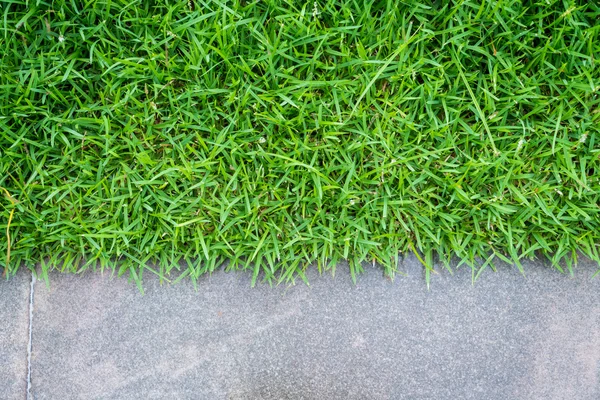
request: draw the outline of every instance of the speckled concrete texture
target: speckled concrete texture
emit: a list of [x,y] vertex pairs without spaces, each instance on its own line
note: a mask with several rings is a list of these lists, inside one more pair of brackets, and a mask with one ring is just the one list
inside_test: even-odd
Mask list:
[[462,268],[453,275],[440,268],[427,289],[421,267],[415,257],[407,257],[399,267],[408,276],[398,276],[393,282],[382,276],[380,269],[369,267],[354,286],[344,265],[338,267],[335,278],[309,270],[310,287],[300,281],[294,286],[251,286],[249,274],[218,272],[199,281],[197,292],[189,282],[167,287],[147,275],[145,296],[124,279],[91,273],[80,276],[52,275],[50,289],[39,281],[35,288],[32,369],[32,394],[35,399],[503,399],[563,399],[596,400],[600,398],[600,279],[589,279],[596,268],[583,260],[574,278],[557,273],[541,262],[526,263],[526,278],[510,267],[483,274],[473,286],[470,269]]
[[0,277],[0,400],[25,399],[27,387],[27,363],[29,332],[29,317],[31,273],[24,270],[8,280]]

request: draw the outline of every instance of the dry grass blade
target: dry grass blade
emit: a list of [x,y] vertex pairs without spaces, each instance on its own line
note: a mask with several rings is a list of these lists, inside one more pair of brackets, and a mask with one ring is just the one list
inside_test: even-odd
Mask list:
[[[6,230],[6,238],[7,244],[6,257],[5,261],[6,265],[3,274],[4,277],[6,277],[8,271],[8,267],[10,262],[11,239],[10,232],[10,226],[13,219],[15,209],[14,208],[10,210]],[[13,206],[17,204],[17,200],[12,197],[8,191],[4,187],[0,187],[3,191],[6,198],[10,201]]]

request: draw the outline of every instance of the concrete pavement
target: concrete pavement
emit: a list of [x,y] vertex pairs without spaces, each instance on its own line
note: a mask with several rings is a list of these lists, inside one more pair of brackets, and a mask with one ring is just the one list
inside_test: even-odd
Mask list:
[[[526,262],[526,278],[510,267],[485,274],[472,286],[470,269],[462,268],[453,275],[439,268],[428,292],[421,267],[415,257],[407,257],[399,267],[409,275],[389,282],[377,268],[369,267],[354,286],[344,265],[340,265],[334,278],[309,271],[310,285],[250,287],[250,274],[218,272],[199,281],[197,292],[189,282],[162,286],[147,274],[144,295],[125,279],[90,273],[79,276],[52,275],[50,288],[38,281],[34,287],[30,399],[444,399],[600,399],[600,279],[589,279],[596,266],[586,261],[579,263],[575,279],[551,270],[541,262]],[[12,367],[1,369],[0,388],[8,399],[25,398],[23,382],[26,377],[25,337],[27,333],[28,279],[0,283],[3,318],[2,360],[10,358]]]
[[24,271],[8,281],[4,279],[0,280],[0,399],[24,399],[27,388],[28,355],[30,308],[31,274]]

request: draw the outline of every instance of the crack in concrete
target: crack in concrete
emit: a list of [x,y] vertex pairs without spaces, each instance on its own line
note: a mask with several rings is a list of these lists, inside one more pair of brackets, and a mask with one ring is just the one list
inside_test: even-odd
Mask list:
[[27,400],[29,400],[32,398],[31,393],[31,359],[32,349],[33,313],[34,290],[36,279],[34,272],[32,270],[32,275],[30,291],[29,316],[29,334],[27,352],[27,391],[26,396]]

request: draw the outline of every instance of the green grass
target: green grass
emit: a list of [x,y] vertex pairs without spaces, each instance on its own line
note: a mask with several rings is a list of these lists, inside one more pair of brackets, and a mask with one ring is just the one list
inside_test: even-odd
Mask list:
[[600,262],[600,65],[600,7],[596,1],[438,1],[434,2],[350,0],[292,1],[265,0],[117,1],[8,1],[0,2],[0,234],[9,233],[0,242],[0,264],[8,275],[40,263],[43,277],[52,268],[71,272],[112,267],[139,282],[144,274],[155,273],[165,279],[198,278],[228,261],[230,268],[251,269],[254,280],[285,281],[299,277],[312,262],[324,270],[347,258],[354,278],[364,262],[378,262],[389,276],[394,276],[400,254],[416,252],[430,275],[438,258],[449,268],[452,256],[471,266],[475,277],[499,260],[520,264],[521,259],[546,255],[560,271],[570,271],[580,253]]

